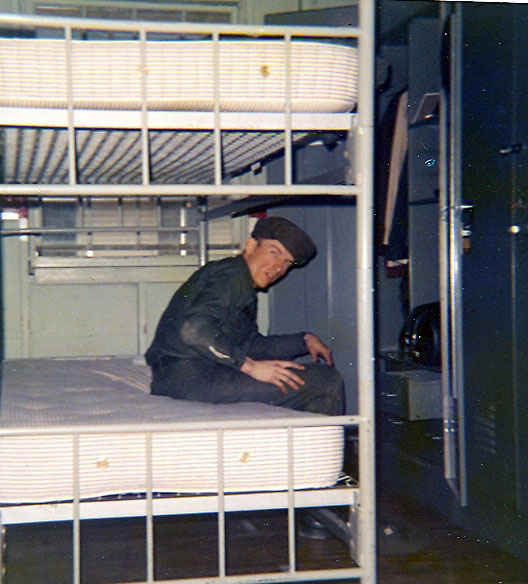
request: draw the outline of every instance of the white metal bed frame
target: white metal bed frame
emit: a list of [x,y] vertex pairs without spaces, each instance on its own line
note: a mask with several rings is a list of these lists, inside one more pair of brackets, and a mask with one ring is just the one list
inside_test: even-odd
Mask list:
[[[62,427],[58,429],[0,428],[1,436],[58,434],[71,436],[73,447],[72,474],[75,496],[71,503],[3,506],[0,510],[1,525],[66,520],[73,522],[73,583],[80,583],[80,537],[82,520],[91,518],[145,516],[147,529],[147,582],[154,582],[153,539],[153,520],[155,516],[184,513],[218,512],[218,577],[197,579],[192,582],[268,582],[322,580],[352,578],[367,584],[375,584],[376,575],[374,404],[373,266],[373,215],[374,53],[374,1],[360,0],[360,25],[354,28],[203,25],[123,22],[2,15],[0,21],[9,26],[53,26],[64,30],[67,50],[71,51],[72,30],[80,28],[139,32],[139,42],[143,45],[149,32],[209,34],[216,46],[222,33],[254,36],[278,35],[283,38],[287,65],[291,39],[295,36],[357,38],[360,58],[360,91],[357,114],[300,114],[292,112],[288,96],[284,114],[234,114],[220,111],[216,93],[214,112],[149,112],[144,101],[140,111],[112,112],[97,111],[97,126],[140,128],[142,139],[142,185],[78,185],[75,170],[75,129],[93,126],[92,111],[74,109],[71,97],[71,67],[69,71],[68,109],[0,108],[0,126],[42,126],[67,128],[69,147],[69,185],[0,185],[0,196],[82,196],[238,195],[247,193],[248,186],[222,183],[221,153],[221,130],[226,129],[280,129],[285,135],[285,180],[283,185],[251,185],[251,192],[258,195],[353,195],[357,197],[358,282],[357,291],[359,345],[358,358],[359,416],[320,417],[316,425],[350,425],[359,427],[359,486],[297,491],[293,487],[292,468],[293,428],[301,425],[314,426],[314,419],[297,418],[288,420],[200,423],[123,427]],[[147,463],[144,500],[82,501],[79,496],[79,435],[114,431],[144,434]],[[154,433],[205,429],[216,429],[218,454],[218,494],[189,497],[155,498],[152,491],[152,437]],[[285,492],[233,494],[224,493],[222,452],[224,431],[255,426],[288,428],[289,488]],[[288,510],[289,567],[287,572],[236,576],[226,575],[225,537],[225,513],[230,511],[281,508]],[[149,128],[208,128],[214,130],[214,185],[151,185],[149,179],[148,146]],[[350,548],[358,567],[332,570],[297,571],[295,555],[295,508],[349,506]],[[298,185],[292,183],[292,130],[307,129],[346,129],[354,141],[356,176],[345,185]],[[287,72],[286,95],[290,91]],[[215,81],[219,75],[216,62]]]

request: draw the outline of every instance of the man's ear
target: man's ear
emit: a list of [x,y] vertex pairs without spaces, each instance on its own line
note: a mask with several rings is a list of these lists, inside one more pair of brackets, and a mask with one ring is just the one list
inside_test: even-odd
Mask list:
[[252,254],[253,252],[256,248],[258,244],[258,241],[252,237],[249,237],[246,241],[243,251],[243,254]]

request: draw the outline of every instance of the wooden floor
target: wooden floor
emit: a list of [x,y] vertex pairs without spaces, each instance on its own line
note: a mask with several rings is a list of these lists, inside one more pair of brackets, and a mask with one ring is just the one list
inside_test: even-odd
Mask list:
[[[378,584],[528,584],[528,564],[501,551],[491,544],[447,523],[443,518],[409,502],[382,495],[378,505],[379,543]],[[142,520],[104,521],[84,522],[81,529],[82,567],[82,583],[104,584],[121,580],[136,581],[144,579],[145,543],[145,528]],[[64,523],[38,526],[8,527],[6,555],[7,567],[5,582],[9,584],[58,584],[71,582],[71,526]],[[215,576],[217,557],[216,522],[214,516],[204,515],[196,517],[181,517],[157,520],[155,526],[156,558],[155,579]],[[259,571],[267,572],[287,569],[287,545],[286,516],[283,511],[232,514],[227,521],[228,572],[232,574]],[[299,569],[322,567],[334,568],[351,565],[345,545],[338,540],[315,540],[299,537],[297,543]]]

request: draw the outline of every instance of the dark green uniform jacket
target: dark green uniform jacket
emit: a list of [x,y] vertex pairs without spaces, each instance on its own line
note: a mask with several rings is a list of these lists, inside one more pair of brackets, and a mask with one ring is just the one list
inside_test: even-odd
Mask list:
[[239,369],[247,356],[257,360],[268,359],[282,359],[289,360],[307,353],[303,333],[263,336],[257,331],[257,297],[247,265],[242,256],[210,262],[193,274],[189,280],[178,289],[161,317],[154,339],[146,354],[147,363],[153,368],[162,359],[179,360],[200,359]]

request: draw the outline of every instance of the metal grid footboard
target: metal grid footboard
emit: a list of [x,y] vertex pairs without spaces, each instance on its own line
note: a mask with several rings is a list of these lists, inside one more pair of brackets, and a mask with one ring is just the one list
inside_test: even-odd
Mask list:
[[[81,533],[83,520],[126,517],[146,517],[146,582],[150,583],[154,581],[154,542],[153,527],[154,517],[196,513],[216,513],[218,518],[218,573],[216,577],[193,579],[193,582],[265,582],[321,580],[365,577],[373,560],[361,551],[368,550],[367,535],[373,518],[362,512],[360,504],[360,490],[354,486],[334,486],[326,488],[296,490],[294,486],[294,429],[299,427],[334,426],[359,426],[360,431],[370,424],[367,420],[358,416],[319,417],[315,421],[312,417],[281,420],[257,420],[214,422],[196,422],[147,426],[123,425],[36,429],[2,429],[0,438],[8,436],[69,436],[73,445],[71,470],[74,493],[73,501],[39,504],[10,505],[0,508],[2,527],[13,524],[65,521],[73,521],[72,547],[73,551],[72,583],[81,583]],[[79,446],[80,436],[88,434],[119,433],[123,432],[143,435],[146,459],[145,487],[144,496],[132,498],[93,500],[82,500],[80,496],[81,486],[80,482],[81,454]],[[153,454],[152,437],[157,433],[207,430],[215,430],[217,439],[217,493],[202,494],[195,496],[170,496],[156,497],[153,487]],[[288,479],[288,490],[256,493],[226,493],[224,479],[224,435],[231,430],[281,428],[287,429]],[[233,511],[287,509],[288,517],[288,570],[275,573],[229,576],[226,567],[225,514]],[[344,527],[349,536],[350,551],[359,567],[315,570],[298,570],[296,556],[295,517],[296,509],[343,506],[349,507],[349,520]],[[167,583],[182,580],[163,580]]]

